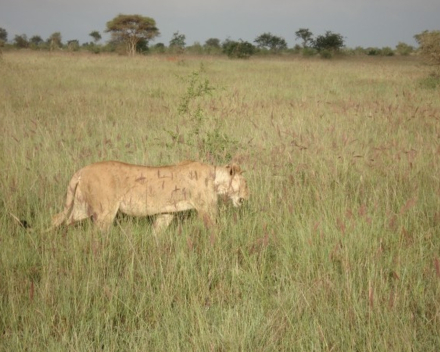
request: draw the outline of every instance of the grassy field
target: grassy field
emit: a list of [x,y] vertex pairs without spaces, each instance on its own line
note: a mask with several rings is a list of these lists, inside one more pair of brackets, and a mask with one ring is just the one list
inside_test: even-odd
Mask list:
[[[22,52],[7,52],[0,59],[0,210],[0,351],[440,351],[440,93],[425,83],[430,69],[414,58],[314,59],[258,59],[235,61],[219,58],[118,57]],[[208,231],[193,214],[178,219],[156,243],[149,219],[120,217],[108,235],[96,234],[90,221],[44,234],[52,216],[62,208],[68,181],[74,172],[86,164],[108,158],[134,163],[157,165],[193,159],[222,164],[233,159],[245,169],[252,198],[239,211],[221,201],[217,228]],[[32,232],[21,228],[11,214],[30,223]]]

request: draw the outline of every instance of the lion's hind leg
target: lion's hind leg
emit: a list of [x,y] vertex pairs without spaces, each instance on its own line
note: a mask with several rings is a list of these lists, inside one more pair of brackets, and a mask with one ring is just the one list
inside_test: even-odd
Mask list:
[[87,204],[75,202],[71,208],[66,208],[61,212],[57,214],[52,217],[52,225],[50,229],[54,229],[64,224],[68,226],[76,222],[89,218],[91,214],[87,210]]
[[89,217],[86,210],[86,204],[80,200],[79,189],[79,185],[81,177],[79,171],[73,175],[73,176],[68,185],[67,190],[66,199],[63,211],[57,214],[52,217],[52,224],[51,228],[46,231],[48,231],[56,228],[63,224],[69,225],[75,222]]
[[172,214],[159,214],[154,221],[153,226],[153,231],[155,236],[163,232],[169,225],[173,219],[174,215]]
[[92,219],[98,229],[102,232],[108,232],[110,228],[113,223],[119,208],[118,204],[110,209],[102,209],[98,212],[94,212],[92,215]]

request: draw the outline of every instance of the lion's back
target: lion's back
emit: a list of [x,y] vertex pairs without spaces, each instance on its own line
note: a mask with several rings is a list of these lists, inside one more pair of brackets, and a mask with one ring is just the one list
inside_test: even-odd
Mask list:
[[213,166],[193,161],[186,161],[173,165],[154,167],[129,164],[116,161],[105,161],[91,164],[78,171],[81,179],[81,195],[87,199],[98,197],[100,202],[113,203],[118,203],[122,212],[133,215],[152,215],[164,212],[173,212],[197,208],[202,205],[213,202],[216,196],[214,185],[215,170]]
[[171,204],[175,206],[180,203],[196,204],[200,201],[204,201],[215,197],[214,181],[215,175],[214,168],[209,165],[203,164],[199,162],[187,161],[178,164],[165,167],[161,167],[155,168],[153,174],[155,177],[147,182],[152,189],[157,204]]

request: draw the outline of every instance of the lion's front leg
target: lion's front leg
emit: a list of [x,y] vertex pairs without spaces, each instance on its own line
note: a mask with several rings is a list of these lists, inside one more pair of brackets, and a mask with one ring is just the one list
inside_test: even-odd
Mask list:
[[203,212],[199,212],[198,214],[200,219],[202,220],[205,227],[208,228],[212,228],[214,225],[215,227],[215,217],[214,217],[209,213]]
[[214,200],[210,202],[205,203],[204,206],[197,209],[199,218],[202,220],[206,228],[211,228],[215,226],[217,217],[218,210],[217,209],[217,199]]

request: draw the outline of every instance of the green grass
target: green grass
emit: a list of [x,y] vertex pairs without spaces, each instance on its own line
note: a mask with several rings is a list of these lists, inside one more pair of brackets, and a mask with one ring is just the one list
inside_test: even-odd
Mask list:
[[[412,58],[319,60],[313,59],[252,59],[248,61],[186,57],[176,62],[158,56],[129,58],[116,56],[7,52],[0,61],[0,168],[0,351],[371,351],[440,351],[440,120],[440,97],[438,89],[419,84],[429,75],[429,69]],[[89,221],[51,233],[41,232],[63,205],[67,184],[74,171],[91,162],[107,159],[155,165],[177,162],[186,158],[222,163],[229,155],[245,169],[252,198],[242,210],[221,203],[217,229],[207,230],[194,216],[178,219],[156,243],[149,219],[120,217],[108,235],[97,234]],[[195,71],[216,90],[198,98],[188,92],[188,79]],[[28,221],[34,229],[30,232],[19,227],[11,214]],[[217,144],[202,144],[216,123],[220,134],[212,137]],[[191,94],[187,113],[179,113],[179,105]],[[199,130],[196,135],[194,116],[200,117]],[[213,150],[211,145],[225,147],[224,151]]]

